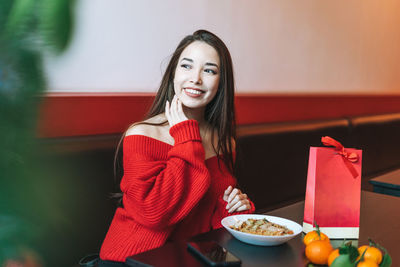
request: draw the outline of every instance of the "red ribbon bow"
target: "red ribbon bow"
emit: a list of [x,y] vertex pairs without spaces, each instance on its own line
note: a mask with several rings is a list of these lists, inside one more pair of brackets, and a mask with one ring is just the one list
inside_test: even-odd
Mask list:
[[326,146],[335,146],[335,150],[339,151],[337,153],[342,156],[342,158],[346,166],[353,176],[355,179],[358,175],[357,171],[352,164],[353,163],[357,162],[359,159],[359,155],[356,153],[349,153],[347,152],[342,144],[334,139],[328,136],[326,136],[321,138],[321,142]]

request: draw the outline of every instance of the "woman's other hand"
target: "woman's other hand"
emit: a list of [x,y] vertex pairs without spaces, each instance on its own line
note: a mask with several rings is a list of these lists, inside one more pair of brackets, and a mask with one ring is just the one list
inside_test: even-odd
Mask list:
[[171,127],[183,121],[188,120],[188,119],[184,113],[183,110],[182,106],[182,102],[180,101],[176,95],[175,95],[170,104],[167,100],[165,107],[165,115],[169,123],[170,127]]
[[224,200],[228,203],[226,207],[228,211],[228,213],[236,212],[248,210],[251,208],[250,202],[247,196],[247,194],[243,194],[240,190],[231,186],[230,186],[225,190],[224,194],[223,199]]

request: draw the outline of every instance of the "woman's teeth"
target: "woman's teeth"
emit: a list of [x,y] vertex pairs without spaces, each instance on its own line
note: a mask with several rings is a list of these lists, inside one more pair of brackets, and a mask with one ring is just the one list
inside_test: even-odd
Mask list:
[[192,89],[184,89],[189,93],[199,95],[202,93],[201,91]]

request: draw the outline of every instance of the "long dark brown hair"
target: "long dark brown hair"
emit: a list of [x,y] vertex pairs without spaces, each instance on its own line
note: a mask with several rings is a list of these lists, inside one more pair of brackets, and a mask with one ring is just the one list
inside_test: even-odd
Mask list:
[[[205,30],[199,30],[190,35],[186,36],[178,45],[171,58],[161,81],[161,83],[150,110],[143,120],[146,120],[164,112],[166,101],[171,101],[175,94],[173,82],[178,61],[183,50],[192,43],[196,41],[204,42],[211,46],[217,51],[220,61],[220,76],[218,90],[214,98],[206,107],[204,117],[213,130],[211,131],[212,135],[211,140],[214,140],[216,131],[218,139],[217,147],[212,141],[213,148],[217,155],[219,162],[221,159],[232,173],[234,161],[233,156],[233,144],[236,139],[236,125],[234,105],[234,81],[232,61],[230,53],[228,49],[222,40],[214,34]],[[121,144],[126,132],[125,132],[118,144],[114,159],[114,174],[116,175],[118,156]],[[142,123],[156,125],[161,125],[168,122],[167,121],[156,124],[144,122],[135,123],[138,124]],[[118,194],[117,199],[123,195]]]

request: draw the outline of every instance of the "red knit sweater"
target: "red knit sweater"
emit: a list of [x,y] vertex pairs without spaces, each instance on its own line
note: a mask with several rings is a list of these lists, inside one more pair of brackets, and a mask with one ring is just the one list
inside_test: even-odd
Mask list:
[[[225,208],[227,204],[222,198],[225,190],[229,185],[236,186],[236,181],[231,175],[221,160],[219,169],[217,156],[205,160],[205,153],[202,145],[198,123],[194,120],[187,120],[171,127],[170,132],[176,143],[172,146],[159,140],[140,135],[132,135],[125,137],[123,145],[124,176],[121,182],[121,189],[123,193],[123,207],[117,209],[110,227],[101,248],[100,258],[104,260],[120,261],[124,262],[126,257],[161,246],[168,240],[181,240],[222,226],[220,222],[223,217],[230,215]],[[251,209],[242,213],[249,213],[254,212],[254,204],[251,202]]]

